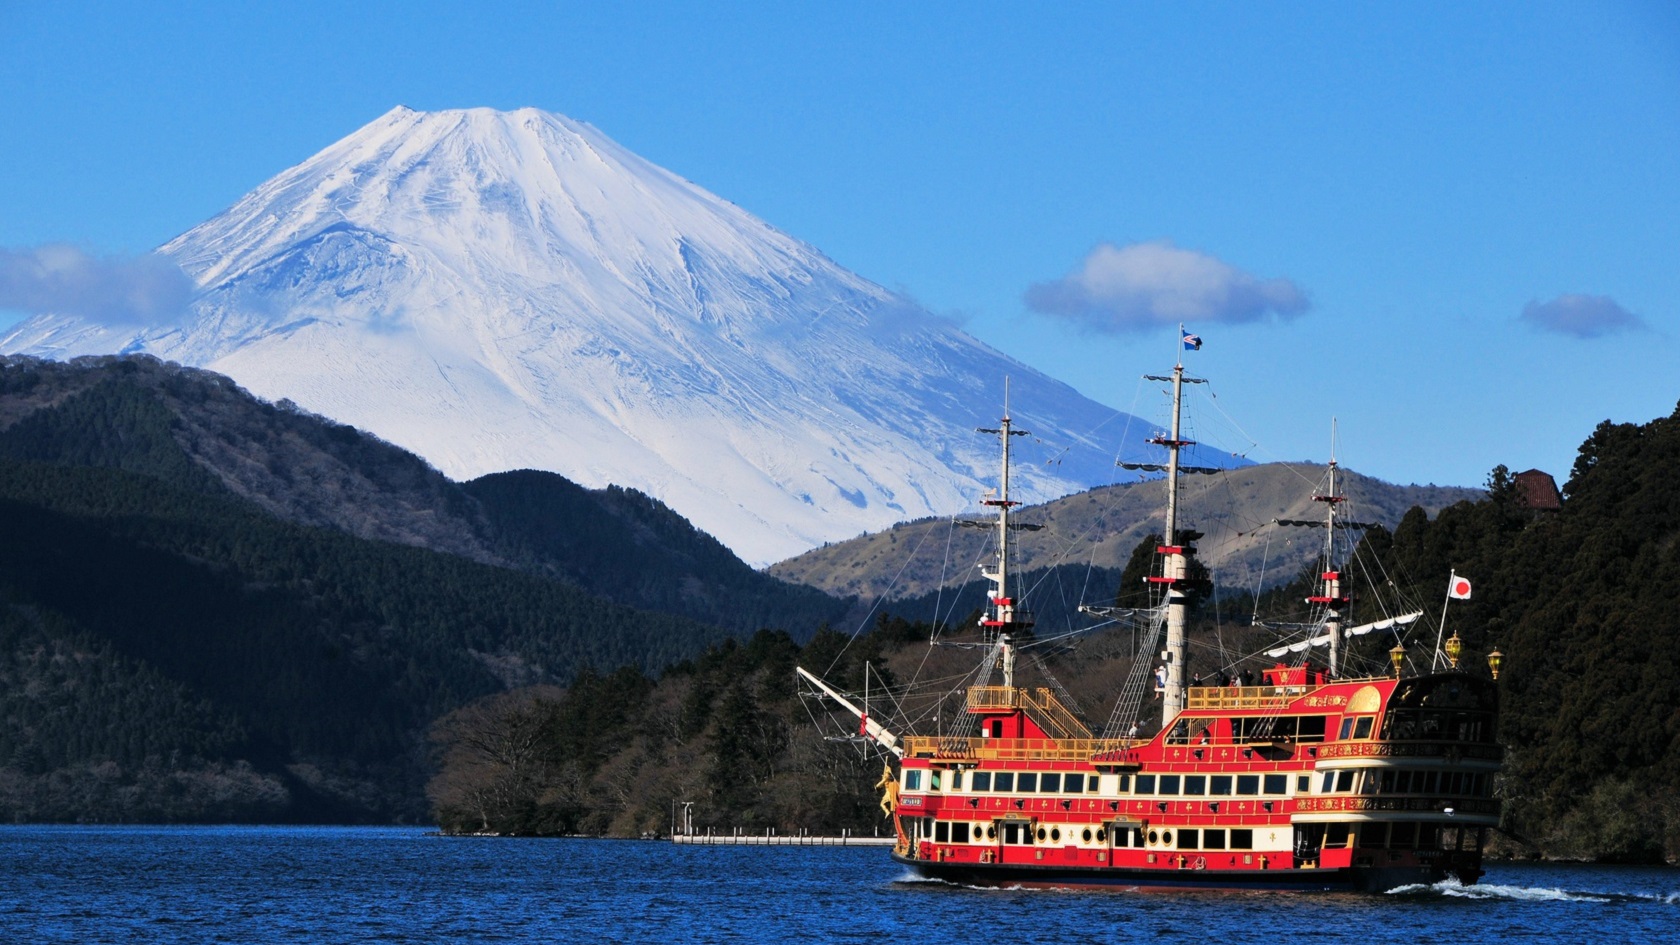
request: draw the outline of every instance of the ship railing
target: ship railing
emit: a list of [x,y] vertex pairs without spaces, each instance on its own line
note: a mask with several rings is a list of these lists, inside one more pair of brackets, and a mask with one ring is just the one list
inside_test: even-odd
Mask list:
[[[1278,708],[1323,686],[1310,683],[1297,683],[1278,686],[1191,686],[1187,688],[1187,701],[1189,709],[1233,709]],[[1390,677],[1360,677],[1356,678],[1338,678],[1332,681],[1339,685],[1383,680]]]
[[1193,710],[1202,709],[1242,709],[1281,708],[1306,692],[1306,686],[1259,686],[1209,687],[1188,687],[1188,708]]
[[1062,761],[1087,762],[1099,755],[1120,755],[1145,742],[1138,739],[1101,739],[1097,738],[1073,739],[1029,739],[961,738],[930,736],[907,736],[901,742],[907,757],[948,758],[953,760],[994,761]]
[[1020,708],[1025,691],[1016,687],[994,686],[977,686],[968,688],[967,695],[968,708],[972,710],[986,710],[1009,711]]
[[1440,812],[1449,808],[1457,814],[1499,815],[1502,802],[1493,798],[1356,796],[1298,797],[1295,802],[1295,812],[1301,813],[1350,812],[1393,812],[1397,813]]
[[1505,748],[1497,744],[1445,741],[1352,741],[1328,743],[1319,747],[1317,757],[1321,760],[1343,758],[1388,757],[1443,758],[1454,761],[1462,759],[1499,762],[1504,758]]
[[1017,687],[987,686],[969,688],[967,697],[968,707],[971,712],[1022,710],[1048,735],[1061,740],[1088,740],[1093,737],[1090,729],[1067,709],[1048,688],[1039,687],[1035,695],[1026,689]]

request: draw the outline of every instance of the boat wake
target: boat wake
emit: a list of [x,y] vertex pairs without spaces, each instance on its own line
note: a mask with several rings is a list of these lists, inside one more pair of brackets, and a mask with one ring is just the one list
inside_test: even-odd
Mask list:
[[1529,887],[1495,884],[1480,884],[1466,887],[1453,878],[1433,884],[1417,884],[1402,886],[1389,891],[1389,895],[1420,898],[1434,897],[1523,902],[1649,903],[1680,905],[1680,892],[1660,894],[1598,891],[1572,891],[1559,888]]

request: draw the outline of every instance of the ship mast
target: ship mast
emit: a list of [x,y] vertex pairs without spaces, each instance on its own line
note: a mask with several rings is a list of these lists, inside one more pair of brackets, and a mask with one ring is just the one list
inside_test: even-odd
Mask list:
[[1012,687],[1015,656],[1009,629],[1014,626],[1030,626],[1030,621],[1017,621],[1015,601],[1009,593],[1009,548],[1012,525],[1009,519],[1010,509],[1019,504],[1009,499],[1010,469],[1010,437],[1027,435],[1027,431],[1013,430],[1008,407],[1008,385],[1006,379],[1004,413],[998,428],[978,428],[978,432],[999,435],[1002,457],[999,489],[996,498],[982,500],[982,504],[998,508],[996,564],[991,568],[982,567],[982,575],[994,585],[988,593],[988,606],[979,623],[988,634],[995,633],[1005,688]]
[[1166,588],[1167,621],[1165,660],[1166,678],[1163,688],[1163,728],[1184,710],[1187,700],[1187,683],[1185,677],[1187,598],[1182,586],[1188,575],[1188,557],[1195,552],[1187,541],[1180,545],[1177,517],[1180,450],[1195,443],[1181,438],[1181,412],[1183,384],[1188,383],[1205,383],[1202,379],[1186,378],[1181,362],[1175,365],[1171,376],[1145,376],[1148,380],[1172,382],[1172,416],[1169,436],[1152,438],[1151,442],[1168,447],[1169,459],[1166,467],[1167,503],[1163,544],[1156,549],[1162,560],[1162,575],[1148,579]]
[[1338,465],[1335,456],[1335,422],[1333,418],[1331,454],[1328,464],[1328,487],[1325,494],[1313,495],[1313,500],[1326,504],[1326,535],[1323,570],[1321,574],[1322,586],[1320,594],[1307,599],[1309,603],[1322,604],[1327,607],[1323,629],[1328,637],[1328,675],[1333,678],[1340,675],[1341,608],[1351,601],[1341,593],[1339,572],[1336,568],[1334,550],[1337,526],[1337,506],[1347,498],[1337,493],[1336,480]]

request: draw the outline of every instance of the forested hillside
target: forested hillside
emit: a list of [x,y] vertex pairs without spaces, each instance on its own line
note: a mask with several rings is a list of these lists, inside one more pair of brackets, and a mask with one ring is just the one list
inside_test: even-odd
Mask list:
[[[637,493],[584,491],[547,474],[520,474],[535,492],[519,500],[450,483],[413,458],[351,429],[253,400],[216,375],[130,358],[65,366],[8,358],[0,375],[0,691],[0,818],[29,820],[412,820],[423,816],[428,761],[423,734],[430,721],[465,702],[512,687],[569,683],[578,673],[627,666],[649,673],[691,657],[741,629],[617,604],[579,585],[554,551],[514,541],[498,521],[524,521],[526,540],[565,517],[541,518],[557,493],[591,532],[571,553],[590,562],[595,580],[615,583],[638,564],[678,562],[671,584],[701,584],[709,595],[662,595],[673,611],[718,613],[735,589],[750,617],[804,636],[842,603],[708,556],[722,548]],[[373,540],[387,510],[405,541]]]
[[67,364],[20,357],[0,358],[0,456],[50,464],[124,469],[207,494],[232,495],[283,521],[333,528],[350,535],[444,552],[566,581],[620,604],[677,614],[746,634],[765,626],[814,627],[847,607],[820,591],[761,574],[660,502],[639,492],[614,487],[589,491],[553,473],[525,470],[490,475],[467,483],[453,483],[416,456],[360,431],[299,410],[285,401],[275,404],[258,401],[222,375],[136,356],[83,358]]

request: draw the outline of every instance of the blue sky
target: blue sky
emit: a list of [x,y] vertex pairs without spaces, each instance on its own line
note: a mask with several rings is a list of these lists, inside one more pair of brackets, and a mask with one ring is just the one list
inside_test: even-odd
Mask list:
[[[226,207],[248,190],[401,103],[417,109],[536,106],[590,122],[631,149],[731,200],[859,272],[965,324],[973,334],[1119,408],[1158,417],[1158,395],[1137,377],[1169,367],[1180,313],[1207,344],[1186,359],[1220,397],[1198,434],[1258,460],[1324,458],[1331,416],[1338,417],[1343,464],[1393,481],[1480,484],[1494,463],[1566,474],[1579,443],[1599,420],[1642,421],[1673,412],[1680,397],[1680,6],[1663,2],[1479,4],[1164,4],[822,3],[594,4],[43,4],[0,2],[0,253],[66,242],[101,257],[142,254]],[[31,304],[0,281],[1,324]]]

